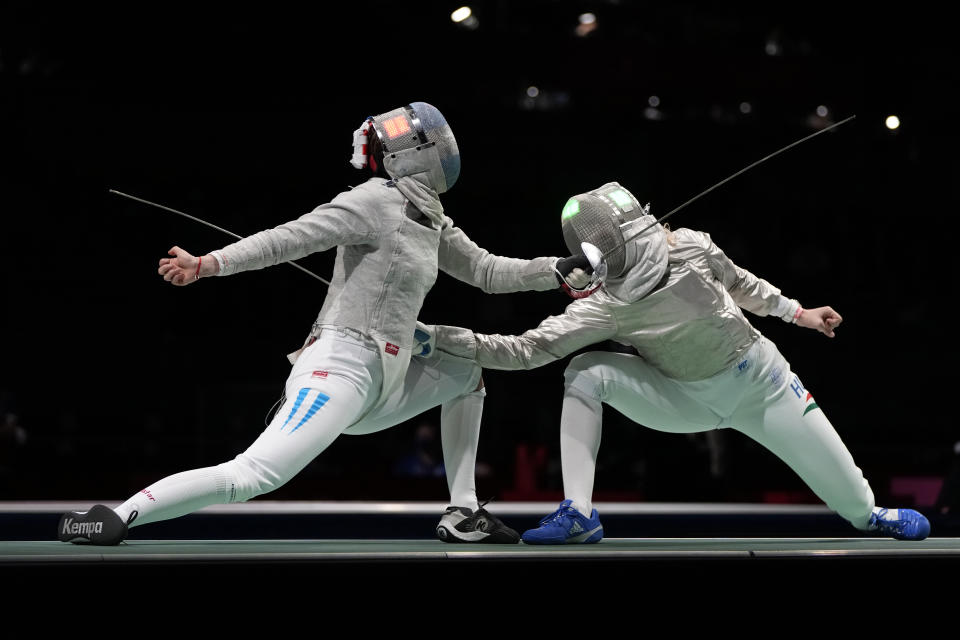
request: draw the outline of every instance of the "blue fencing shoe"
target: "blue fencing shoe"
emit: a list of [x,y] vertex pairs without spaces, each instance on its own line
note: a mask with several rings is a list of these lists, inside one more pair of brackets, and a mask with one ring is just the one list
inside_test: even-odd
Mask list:
[[930,534],[930,525],[928,519],[918,512],[910,509],[886,509],[874,507],[869,524],[869,530],[901,540],[923,540]]
[[589,519],[571,506],[571,500],[564,500],[556,511],[541,520],[538,528],[529,530],[523,533],[522,540],[528,544],[560,544],[595,543],[601,540],[603,536],[603,528],[600,522],[597,510],[593,510]]

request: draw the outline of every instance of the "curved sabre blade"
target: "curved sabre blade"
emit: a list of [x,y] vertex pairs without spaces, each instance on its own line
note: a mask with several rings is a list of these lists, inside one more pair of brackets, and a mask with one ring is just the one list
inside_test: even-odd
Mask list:
[[[112,189],[109,192],[138,202],[164,210],[184,217],[224,233],[238,239],[242,239],[242,237],[232,232],[201,219],[178,210],[131,195]],[[302,267],[294,261],[288,261],[287,264],[302,271],[329,286],[330,282],[310,271]]]

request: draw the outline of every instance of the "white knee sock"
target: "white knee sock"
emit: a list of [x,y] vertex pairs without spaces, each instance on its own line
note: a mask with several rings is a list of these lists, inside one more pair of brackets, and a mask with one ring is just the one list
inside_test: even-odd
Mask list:
[[209,505],[231,502],[232,484],[221,468],[217,466],[197,469],[171,475],[151,485],[133,496],[114,510],[126,522],[135,511],[137,515],[130,527],[182,516]]
[[475,484],[475,469],[485,390],[479,390],[462,395],[442,404],[441,411],[441,433],[443,454],[451,506],[467,507],[473,510],[478,508]]
[[572,506],[589,518],[592,512],[592,496],[597,456],[600,444],[602,429],[602,402],[568,385],[565,391],[562,408],[560,441],[563,483],[565,496],[572,501]]

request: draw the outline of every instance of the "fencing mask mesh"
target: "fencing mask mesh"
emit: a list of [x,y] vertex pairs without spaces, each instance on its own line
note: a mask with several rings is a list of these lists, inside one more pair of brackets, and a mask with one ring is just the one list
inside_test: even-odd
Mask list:
[[574,196],[568,200],[561,215],[562,229],[565,242],[572,255],[582,253],[580,246],[581,242],[589,242],[606,254],[619,247],[623,248],[606,257],[610,277],[620,276],[632,265],[630,248],[623,247],[625,239],[642,227],[628,223],[634,222],[648,215],[648,207],[641,206],[632,193],[615,182],[611,182],[589,192]]
[[456,181],[460,172],[460,156],[457,144],[450,127],[440,111],[431,105],[423,102],[414,102],[409,105],[386,112],[372,118],[372,126],[382,145],[384,154],[383,165],[389,175],[394,178],[417,174],[424,174],[429,185],[438,193],[445,193]]

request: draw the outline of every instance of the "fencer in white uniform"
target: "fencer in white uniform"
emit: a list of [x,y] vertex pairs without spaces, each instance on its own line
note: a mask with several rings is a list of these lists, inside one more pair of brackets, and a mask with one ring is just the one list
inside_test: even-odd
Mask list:
[[483,368],[513,370],[535,368],[598,342],[612,340],[634,348],[637,353],[587,352],[573,358],[566,369],[560,433],[562,473],[566,500],[536,528],[523,533],[523,542],[547,544],[600,541],[604,533],[591,499],[601,434],[602,404],[606,403],[639,424],[665,432],[688,433],[727,428],[738,430],[780,457],[833,510],[857,528],[903,539],[922,539],[929,534],[929,521],[914,510],[876,508],[871,488],[830,422],[776,346],[749,323],[742,309],[761,317],[770,315],[832,336],[842,317],[829,307],[806,309],[766,281],[735,265],[712,241],[708,234],[687,229],[669,230],[658,223],[628,190],[614,182],[569,199],[560,217],[567,246],[575,251],[586,241],[606,256],[606,280],[592,295],[573,301],[562,315],[549,317],[536,328],[517,336],[476,334],[468,329],[445,326],[426,327],[438,351],[474,360]]
[[440,270],[491,293],[557,288],[559,272],[576,282],[579,261],[546,257],[527,260],[498,257],[476,246],[445,214],[438,196],[452,187],[460,172],[459,147],[443,115],[432,105],[418,102],[367,119],[354,134],[353,167],[373,170],[373,177],[295,220],[253,235],[199,258],[175,246],[160,263],[159,272],[170,283],[184,287],[208,276],[223,276],[266,267],[337,247],[334,272],[323,306],[302,350],[290,355],[294,365],[285,384],[285,401],[257,440],[231,462],[175,474],[148,486],[115,509],[98,504],[88,511],[63,514],[57,531],[61,541],[113,545],[123,540],[129,527],[174,518],[216,503],[242,502],[276,489],[290,480],[341,434],[366,434],[393,426],[440,404],[442,446],[451,501],[438,526],[436,535],[447,541],[516,543],[520,537],[477,503],[474,470],[484,396],[480,367],[474,361],[447,354],[410,361],[415,346],[420,354],[425,347],[415,341],[417,315]]

